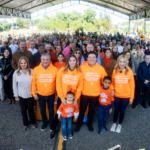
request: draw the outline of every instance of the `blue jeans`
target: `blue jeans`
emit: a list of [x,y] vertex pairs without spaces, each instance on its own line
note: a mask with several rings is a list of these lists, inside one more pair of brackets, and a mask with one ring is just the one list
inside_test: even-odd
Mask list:
[[118,117],[119,115],[119,124],[123,124],[122,123],[124,119],[125,113],[125,111],[129,103],[129,98],[121,98],[115,97],[114,103],[115,107],[114,115],[113,120],[114,123],[117,123]]
[[[63,136],[72,135],[72,117],[68,118],[65,118],[61,116],[61,122],[62,130],[62,134]],[[68,133],[68,134],[67,135],[67,133]]]
[[99,105],[99,111],[98,124],[98,128],[101,129],[106,126],[106,123],[108,119],[109,115],[110,105],[106,106],[104,106],[100,104]]
[[43,124],[47,124],[48,122],[46,114],[46,102],[47,102],[49,113],[49,124],[53,124],[54,116],[54,104],[55,94],[53,94],[49,96],[42,96],[38,94],[39,100],[40,112],[41,112]]

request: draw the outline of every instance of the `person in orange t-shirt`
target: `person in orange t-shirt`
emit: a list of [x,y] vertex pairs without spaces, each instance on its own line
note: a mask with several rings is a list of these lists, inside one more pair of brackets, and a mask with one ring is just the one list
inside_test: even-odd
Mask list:
[[[122,124],[122,123],[124,119],[125,113],[127,106],[132,104],[134,97],[134,91],[135,87],[133,71],[129,68],[127,60],[124,55],[122,55],[118,57],[117,62],[112,75],[112,84],[115,90],[114,104],[115,108],[113,119],[113,124],[110,130],[110,131],[119,133],[121,132]],[[119,123],[117,127],[117,121],[119,117]]]
[[64,54],[63,53],[59,53],[57,57],[58,61],[54,63],[54,65],[58,70],[62,67],[65,66],[64,58]]
[[99,112],[98,123],[98,127],[99,129],[98,134],[101,134],[101,131],[103,127],[105,131],[109,130],[106,128],[106,123],[108,119],[109,115],[109,113],[112,113],[112,110],[114,102],[114,98],[115,97],[111,96],[112,92],[112,89],[110,87],[111,81],[111,77],[109,76],[105,76],[103,80],[103,85],[101,89],[99,100]]
[[[65,107],[66,103],[66,96],[68,91],[68,87],[73,90],[75,91],[75,96],[74,105],[78,104],[77,103],[77,100],[80,98],[81,92],[83,88],[83,76],[80,70],[79,65],[78,65],[76,56],[71,54],[71,55],[68,56],[65,67],[62,67],[58,72],[56,80],[56,88],[58,96],[57,103],[57,110],[61,104],[62,102]],[[54,138],[54,137],[56,133],[56,128],[59,122],[57,112],[54,119],[54,127],[55,127],[51,133],[50,136],[51,139]]]
[[79,108],[77,103],[74,107],[74,103],[75,95],[74,93],[70,91],[71,92],[67,92],[66,102],[66,106],[61,103],[61,104],[58,110],[57,109],[58,119],[62,118],[61,119],[62,133],[64,141],[67,141],[67,134],[70,140],[71,139],[73,138],[72,133],[72,118],[74,115],[74,120],[77,120],[79,113]]

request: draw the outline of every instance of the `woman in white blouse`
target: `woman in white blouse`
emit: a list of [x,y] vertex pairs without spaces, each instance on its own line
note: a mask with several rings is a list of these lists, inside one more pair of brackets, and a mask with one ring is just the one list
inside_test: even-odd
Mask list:
[[[16,101],[20,101],[21,111],[22,116],[23,120],[24,129],[26,130],[28,129],[28,125],[31,124],[33,125],[33,128],[37,128],[35,116],[33,106],[34,108],[34,99],[31,94],[31,90],[32,76],[32,70],[30,69],[28,59],[25,57],[21,57],[19,60],[18,66],[18,70],[15,71],[13,75],[13,88],[14,96]],[[29,114],[30,120],[28,120],[28,116]],[[27,116],[27,112],[28,110],[28,115]]]

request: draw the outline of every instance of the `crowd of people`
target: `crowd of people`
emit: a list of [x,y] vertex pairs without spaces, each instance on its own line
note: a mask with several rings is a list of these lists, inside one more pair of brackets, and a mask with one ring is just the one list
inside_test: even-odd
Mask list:
[[[131,38],[118,33],[115,35],[110,35],[104,34],[98,35],[94,33],[90,33],[85,36],[76,35],[53,34],[54,35],[45,34],[47,35],[34,34],[29,37],[19,37],[17,40],[10,37],[6,40],[0,40],[0,100],[3,102],[7,97],[9,100],[8,104],[13,104],[18,100],[21,111],[24,129],[28,131],[28,126],[32,123],[33,128],[37,128],[36,119],[34,112],[34,107],[35,101],[39,102],[40,111],[43,123],[41,129],[42,132],[49,125],[51,139],[55,137],[56,132],[59,121],[61,119],[62,134],[65,142],[67,138],[72,139],[72,121],[78,121],[74,132],[79,132],[82,126],[85,113],[88,106],[87,125],[89,132],[95,131],[92,125],[93,122],[94,110],[96,106],[99,106],[98,114],[98,134],[101,134],[102,129],[108,131],[106,124],[110,113],[113,113],[113,123],[109,131],[120,133],[125,115],[126,107],[131,104],[133,109],[140,103],[144,108],[148,108],[150,89],[150,43],[143,39]],[[54,114],[54,105],[55,97],[57,100],[57,112]],[[46,102],[48,106],[49,118],[46,114]],[[114,112],[112,111],[114,106]]]

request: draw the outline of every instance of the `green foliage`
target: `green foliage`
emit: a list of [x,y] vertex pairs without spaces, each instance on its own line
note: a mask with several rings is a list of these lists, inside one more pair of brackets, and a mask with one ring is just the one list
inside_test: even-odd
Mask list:
[[31,22],[32,25],[37,26],[41,30],[43,30],[58,31],[58,32],[69,31],[73,32],[78,29],[83,28],[84,31],[93,32],[105,32],[109,31],[109,30],[111,26],[111,21],[109,16],[105,16],[101,19],[96,19],[96,12],[93,10],[89,8],[84,11],[84,14],[82,14],[76,11],[70,12],[69,13],[57,12],[55,16],[46,16],[46,15],[40,20],[38,19]]
[[9,24],[6,20],[2,21],[0,23],[0,31],[5,31],[10,30],[11,26],[10,22]]
[[112,32],[116,34],[118,33],[116,32],[119,32],[118,26],[116,26],[112,28]]
[[24,24],[23,20],[19,18],[17,18],[16,21],[17,25],[18,23],[19,28],[23,28]]

